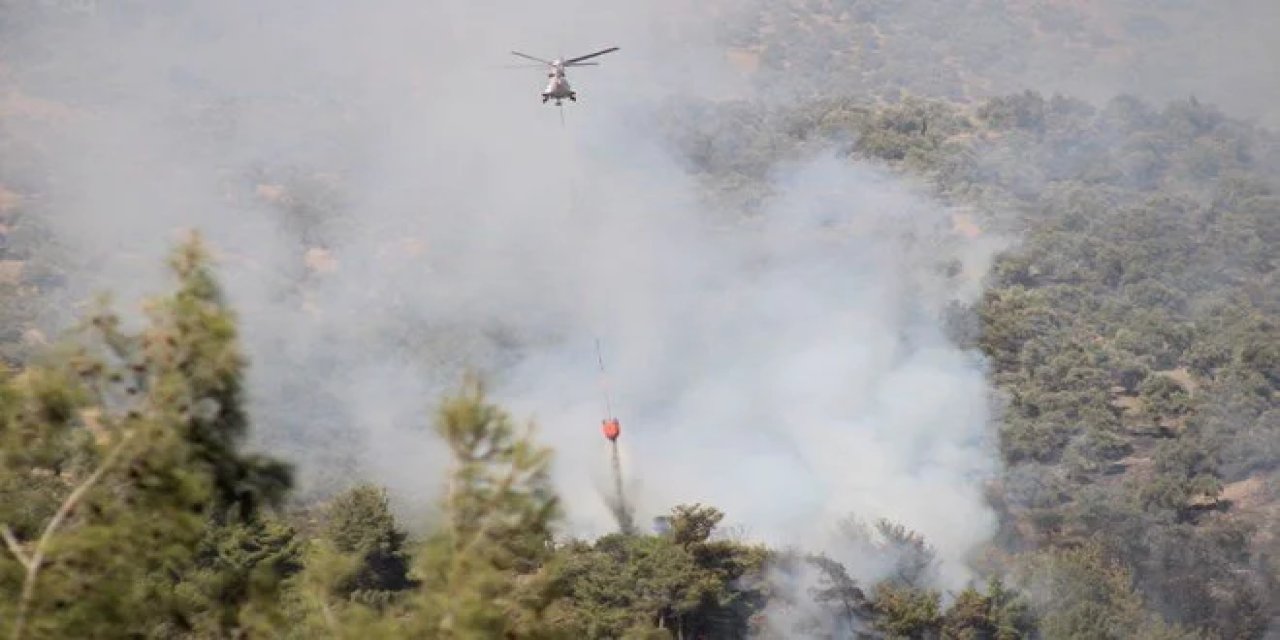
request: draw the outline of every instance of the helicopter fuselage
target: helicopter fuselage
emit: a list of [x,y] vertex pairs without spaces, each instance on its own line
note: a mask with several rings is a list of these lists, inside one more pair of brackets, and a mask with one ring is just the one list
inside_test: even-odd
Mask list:
[[576,102],[576,95],[566,77],[562,62],[557,60],[552,63],[548,76],[549,80],[541,95],[544,103],[552,99],[556,100],[556,105],[560,105],[562,100],[566,98]]

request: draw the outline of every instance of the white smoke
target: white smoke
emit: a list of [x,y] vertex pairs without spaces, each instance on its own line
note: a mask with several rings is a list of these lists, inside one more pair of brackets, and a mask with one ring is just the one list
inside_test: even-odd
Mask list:
[[[162,260],[180,227],[204,230],[223,256],[222,271],[252,358],[252,407],[260,440],[302,466],[308,488],[332,488],[362,477],[388,484],[402,503],[422,506],[434,498],[444,459],[428,428],[434,401],[469,366],[490,374],[495,398],[519,416],[533,416],[557,454],[557,479],[568,501],[571,531],[588,536],[613,527],[602,493],[608,467],[593,341],[602,339],[627,468],[642,522],[681,501],[714,504],[762,540],[822,550],[850,563],[829,527],[848,514],[892,519],[924,534],[945,562],[942,579],[949,586],[965,580],[964,553],[989,537],[995,520],[978,489],[996,460],[988,442],[987,384],[980,361],[947,341],[939,317],[947,301],[972,301],[997,245],[952,235],[950,211],[889,172],[828,154],[777,170],[763,216],[730,223],[699,205],[699,186],[656,133],[636,124],[669,96],[736,96],[744,90],[717,55],[698,10],[672,1],[608,9],[578,0],[524,5],[512,2],[344,3],[333,0],[103,8],[96,14],[48,18],[53,27],[13,64],[21,90],[77,106],[83,117],[67,124],[19,123],[44,143],[51,222],[79,259],[75,293],[111,288],[125,300],[161,290]],[[623,49],[570,76],[581,96],[563,112],[540,104],[541,70],[506,71],[510,48],[541,56],[575,55],[613,44]],[[275,177],[289,170],[315,176],[342,195],[319,232],[328,255],[316,254],[279,211],[305,195]]]
[[[780,194],[761,221],[728,229],[711,230],[684,219],[649,219],[648,230],[672,239],[667,248],[646,247],[654,268],[627,262],[612,273],[606,264],[594,272],[604,281],[631,282],[628,286],[582,296],[583,306],[613,309],[620,318],[600,330],[614,352],[610,364],[616,411],[622,416],[627,463],[643,484],[639,502],[651,516],[677,502],[700,501],[718,506],[768,542],[823,549],[857,567],[827,531],[844,516],[887,517],[924,533],[947,561],[942,577],[953,586],[964,579],[963,554],[988,537],[995,520],[982,501],[979,484],[995,463],[988,441],[987,385],[979,361],[949,343],[941,331],[940,309],[950,299],[972,295],[943,276],[940,264],[953,256],[964,264],[958,282],[982,272],[989,254],[949,238],[949,218],[942,208],[883,172],[828,156],[804,163],[778,179]],[[603,473],[604,444],[589,427],[599,402],[581,390],[591,388],[592,370],[573,361],[589,362],[588,323],[564,345],[530,357],[509,374],[520,407],[541,408],[542,420],[561,447],[561,470],[572,486],[596,486],[588,472]],[[562,410],[549,403],[548,389],[563,389]],[[642,282],[627,273],[636,268],[650,275]]]

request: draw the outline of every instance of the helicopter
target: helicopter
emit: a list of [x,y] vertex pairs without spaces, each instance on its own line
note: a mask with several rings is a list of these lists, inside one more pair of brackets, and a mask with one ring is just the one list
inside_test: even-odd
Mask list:
[[567,79],[565,70],[569,67],[586,66],[598,66],[598,62],[584,62],[585,60],[619,50],[619,47],[611,47],[589,54],[569,59],[558,58],[549,61],[512,50],[513,55],[536,61],[549,67],[547,75],[550,79],[541,95],[543,104],[554,99],[556,106],[562,106],[562,100],[566,98],[576,103],[577,96]]

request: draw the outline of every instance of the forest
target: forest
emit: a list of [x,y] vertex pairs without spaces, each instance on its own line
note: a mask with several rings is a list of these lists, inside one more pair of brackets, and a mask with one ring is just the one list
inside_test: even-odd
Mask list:
[[[587,538],[564,533],[572,499],[554,481],[560,455],[541,420],[508,409],[487,371],[463,368],[420,419],[440,456],[414,472],[438,491],[405,514],[390,488],[336,462],[320,478],[289,454],[343,431],[340,417],[311,435],[271,433],[277,416],[254,411],[257,358],[247,345],[255,316],[240,313],[217,241],[198,228],[144,239],[165,244],[166,289],[134,311],[107,294],[81,302],[76,245],[53,220],[59,202],[30,195],[57,190],[38,157],[50,147],[21,135],[17,122],[40,109],[19,89],[49,58],[0,47],[0,77],[11,97],[0,105],[0,538],[0,633],[12,638],[784,638],[1230,640],[1274,637],[1280,605],[1280,134],[1196,96],[1162,101],[1126,93],[1095,101],[1023,87],[1021,62],[995,54],[1024,35],[1068,41],[1102,59],[1113,49],[1140,48],[1164,22],[1140,19],[1168,6],[1168,23],[1192,25],[1185,3],[1123,2],[1140,10],[1118,32],[1070,3],[997,3],[1010,11],[982,14],[981,28],[945,38],[921,2],[896,10],[871,3],[832,1],[743,8],[720,27],[731,60],[750,49],[760,84],[796,79],[799,99],[674,97],[643,111],[643,123],[695,186],[703,205],[741,226],[765,215],[775,198],[777,169],[824,149],[850,165],[872,166],[919,185],[953,212],[954,236],[1016,238],[994,255],[976,298],[948,303],[936,319],[953,346],[981,358],[996,408],[991,423],[995,473],[982,481],[982,499],[996,517],[995,534],[967,555],[971,578],[962,590],[943,586],[938,546],[909,523],[852,513],[837,526],[842,545],[883,568],[869,576],[826,549],[759,542],[731,526],[737,515],[705,501],[671,504],[655,519]],[[290,198],[265,196],[294,240],[297,262],[290,303],[306,304],[322,247],[339,234],[341,199],[313,171],[273,175]],[[317,381],[299,378],[269,388],[326,407]],[[0,33],[48,18],[0,2]],[[405,350],[429,352],[449,336],[415,335]],[[261,173],[236,187],[262,198]],[[929,267],[959,279],[958,260]],[[945,73],[924,73],[935,56],[949,60]],[[339,442],[322,460],[344,460]],[[945,50],[912,49],[902,38]],[[797,76],[794,63],[817,65]]]

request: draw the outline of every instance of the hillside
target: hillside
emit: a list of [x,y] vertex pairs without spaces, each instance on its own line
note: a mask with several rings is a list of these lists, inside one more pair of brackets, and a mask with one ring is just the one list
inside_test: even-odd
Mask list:
[[[324,82],[369,89],[374,98],[337,105],[289,91],[258,100],[157,91],[155,124],[178,134],[126,161],[83,159],[135,136],[79,127],[135,104],[106,61],[68,63],[54,52],[60,29],[191,26],[184,11],[99,14],[0,4],[0,33],[25,32],[0,47],[0,358],[10,370],[0,384],[0,627],[15,637],[1028,638],[1264,639],[1280,628],[1280,154],[1273,87],[1206,80],[1224,57],[1264,48],[1246,19],[1269,9],[1243,1],[1236,16],[1183,2],[994,1],[885,3],[821,0],[708,5],[723,58],[756,89],[749,100],[670,94],[628,104],[628,122],[582,118],[593,138],[571,168],[597,180],[567,190],[591,220],[556,210],[547,132],[510,137],[526,120],[484,122],[455,132],[467,108],[418,116],[383,102],[378,73],[336,72]],[[590,455],[554,421],[580,417],[574,342],[587,321],[570,311],[608,298],[637,342],[619,349],[637,397],[670,398],[636,412],[655,419],[622,437],[674,443],[627,450],[653,495],[754,476],[771,491],[741,500],[758,514],[834,498],[794,494],[783,474],[729,446],[698,448],[726,434],[808,454],[833,447],[875,469],[844,469],[857,482],[879,473],[875,487],[975,485],[996,526],[957,566],[949,545],[878,513],[850,513],[827,539],[793,526],[796,539],[769,545],[747,535],[755,521],[694,501],[659,507],[653,529],[571,534],[567,514],[600,511],[598,496],[556,474]],[[911,360],[935,327],[943,337],[929,349],[972,357],[991,396],[990,461],[960,417],[888,423],[938,390],[877,385],[900,369],[805,368],[754,343],[815,347],[806,363],[898,344],[888,359]],[[141,313],[92,306],[85,292],[106,282],[129,296],[143,286],[118,265],[151,263],[186,226],[205,234],[168,252],[168,289]],[[840,170],[821,186],[849,202],[779,206],[798,191],[787,171],[832,155]],[[831,439],[807,449],[785,439],[797,416],[818,421]],[[156,207],[199,203],[201,213],[128,214],[133,190],[158,197]],[[824,335],[800,317],[846,312],[861,333]],[[815,374],[853,377],[899,396],[840,404],[861,391]],[[857,197],[869,171],[917,189]],[[480,364],[498,391],[469,379],[434,398],[440,381]],[[1238,35],[1179,65],[1196,37]],[[893,445],[914,439],[926,452],[897,468]],[[701,423],[707,435],[664,433],[660,419]],[[879,205],[923,218],[890,224],[865,210]],[[552,418],[529,430],[504,400]],[[940,368],[906,382],[964,387]],[[216,198],[193,186],[216,164]],[[795,366],[800,380],[744,369]],[[877,334],[878,306],[902,325]],[[399,424],[429,406],[428,428]],[[200,34],[242,34],[232,19]],[[98,194],[116,219],[91,218]],[[791,244],[760,241],[769,223]],[[636,148],[586,155],[619,139]],[[771,385],[800,387],[773,404]],[[440,155],[403,151],[426,139]],[[851,449],[885,452],[880,467]],[[841,410],[873,423],[855,432]],[[385,125],[426,122],[412,134]]]
[[858,0],[829,0],[798,2],[754,2],[747,10],[737,3],[719,6],[720,36],[737,66],[750,74],[762,91],[784,102],[794,93],[805,100],[834,92],[874,100],[894,100],[906,93],[969,103],[1033,87],[1047,95],[1059,92],[1100,103],[1119,93],[1135,93],[1161,102],[1191,96],[1210,100],[1239,116],[1277,125],[1275,86],[1252,81],[1268,72],[1266,60],[1275,54],[1264,35],[1280,16],[1274,4],[1243,0],[1212,6],[1189,2],[1152,0],[989,0],[888,3]]
[[702,148],[797,149],[812,139],[851,140],[843,147],[850,157],[878,159],[932,180],[942,194],[974,207],[976,228],[1016,233],[1026,240],[1000,257],[978,311],[979,322],[958,325],[959,337],[980,348],[993,362],[992,376],[1008,401],[999,431],[1004,473],[989,494],[1005,517],[998,543],[1004,549],[1069,548],[1096,541],[1134,566],[1139,586],[1170,619],[1222,632],[1224,637],[1251,637],[1271,614],[1276,526],[1276,451],[1280,411],[1280,287],[1280,199],[1277,195],[1277,137],[1192,100],[1157,107],[1132,98],[1119,98],[1101,106],[1028,92],[986,101],[974,108],[914,99],[897,106],[874,108],[836,99],[774,112],[762,123],[737,119],[752,112],[740,104],[681,125],[689,160],[711,185],[752,183],[769,167],[770,154],[719,156],[696,152]]

